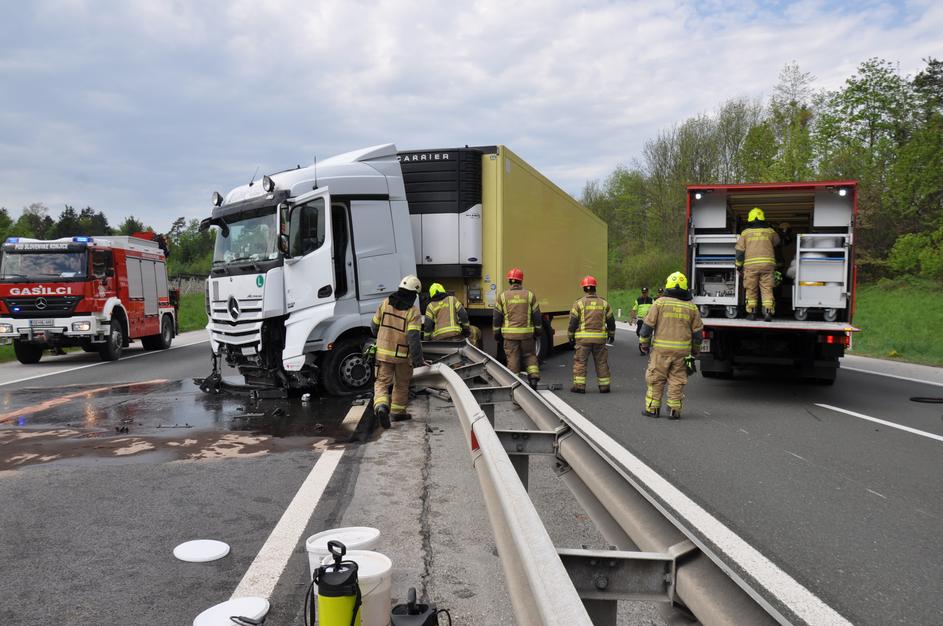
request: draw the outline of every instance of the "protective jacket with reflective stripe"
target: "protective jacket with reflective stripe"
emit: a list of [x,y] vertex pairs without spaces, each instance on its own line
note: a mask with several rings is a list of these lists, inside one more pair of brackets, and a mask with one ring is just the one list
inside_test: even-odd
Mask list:
[[463,329],[469,328],[468,314],[464,307],[456,297],[450,295],[435,299],[426,306],[426,318],[424,326],[424,334],[427,339],[438,340],[448,340],[463,337]]
[[644,319],[653,304],[654,300],[649,296],[639,296],[633,305],[632,309],[637,319],[645,320]]
[[522,339],[534,334],[535,328],[539,328],[542,324],[540,311],[535,294],[519,285],[512,285],[509,289],[498,295],[493,315],[493,331],[502,333],[505,339]]
[[576,301],[571,309],[568,328],[569,337],[591,344],[604,344],[608,336],[615,332],[615,320],[610,305],[605,299],[593,294],[588,294]]
[[681,353],[685,355],[692,354],[692,340],[698,342],[693,351],[697,352],[703,328],[703,324],[697,306],[689,300],[683,300],[667,295],[657,299],[645,318],[640,338],[642,345],[651,345],[654,350]]
[[745,229],[738,238],[735,246],[736,262],[737,267],[748,267],[758,269],[773,269],[776,264],[775,249],[780,243],[780,237],[773,228],[764,227],[753,227]]
[[416,306],[411,306],[406,310],[397,309],[390,304],[388,297],[378,308],[372,320],[373,328],[377,338],[376,344],[377,348],[376,360],[391,363],[400,363],[409,362],[416,366],[422,364],[423,360],[420,340],[421,334],[420,314]]

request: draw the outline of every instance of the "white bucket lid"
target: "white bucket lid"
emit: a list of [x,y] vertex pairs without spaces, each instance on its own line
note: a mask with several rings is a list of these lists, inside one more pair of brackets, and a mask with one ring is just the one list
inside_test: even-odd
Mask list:
[[230,618],[234,616],[246,617],[255,620],[263,618],[268,612],[271,606],[267,599],[260,597],[240,597],[223,602],[207,609],[198,615],[193,622],[193,626],[234,626]]
[[[354,561],[358,566],[358,577],[361,581],[378,577],[382,577],[390,572],[392,568],[392,561],[386,556],[378,552],[363,550],[349,550],[343,558],[343,560]],[[333,555],[327,555],[322,559],[321,564],[326,565],[332,564],[335,561]]]
[[193,540],[182,543],[175,547],[173,553],[177,559],[188,562],[207,562],[219,559],[227,555],[230,550],[230,546],[223,542],[215,540],[207,540]]
[[306,550],[310,553],[329,555],[327,545],[329,541],[341,541],[349,551],[356,549],[367,549],[373,547],[380,537],[380,530],[370,527],[344,527],[327,530],[313,535],[306,540]]

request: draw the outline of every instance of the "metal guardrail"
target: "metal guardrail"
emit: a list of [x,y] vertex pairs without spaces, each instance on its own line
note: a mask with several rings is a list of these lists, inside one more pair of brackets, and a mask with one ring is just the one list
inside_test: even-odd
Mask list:
[[[550,392],[536,392],[488,355],[468,344],[426,343],[425,352],[442,356],[432,367],[416,370],[415,382],[434,386],[443,381],[459,415],[493,528],[516,618],[519,624],[615,624],[618,600],[651,600],[682,606],[704,624],[846,624],[850,623],[593,424]],[[530,455],[550,455],[555,471],[613,549],[608,550],[556,549],[527,494]],[[528,430],[495,430],[494,405],[513,401],[531,423]]]

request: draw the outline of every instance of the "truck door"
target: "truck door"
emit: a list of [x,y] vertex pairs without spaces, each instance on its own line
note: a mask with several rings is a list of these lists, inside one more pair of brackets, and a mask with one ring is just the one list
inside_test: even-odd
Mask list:
[[402,276],[395,240],[393,236],[394,228],[390,203],[385,201],[353,201],[351,205],[352,218],[354,234],[353,241],[356,251],[358,272],[359,294],[360,298],[368,298],[386,294],[395,291]]
[[330,207],[330,197],[327,188],[299,197],[290,210],[289,219],[289,257],[285,259],[284,273],[286,300],[286,309],[291,313],[335,300],[334,270]]

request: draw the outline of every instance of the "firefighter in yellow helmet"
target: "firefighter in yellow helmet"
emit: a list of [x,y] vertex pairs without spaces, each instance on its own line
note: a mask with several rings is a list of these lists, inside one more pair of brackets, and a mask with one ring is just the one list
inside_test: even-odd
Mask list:
[[513,373],[518,374],[523,360],[530,386],[535,389],[540,378],[540,374],[536,349],[536,342],[542,331],[542,319],[536,295],[523,287],[524,274],[520,268],[512,268],[508,273],[509,288],[497,296],[493,316],[493,329],[496,341],[503,346],[507,360],[507,366]]
[[680,419],[684,396],[683,389],[686,384],[688,361],[693,366],[693,360],[700,348],[703,325],[697,306],[692,302],[685,275],[680,272],[675,272],[667,278],[664,296],[656,300],[644,320],[640,336],[640,344],[643,351],[650,352],[649,365],[646,372],[647,390],[643,415],[655,418],[659,417],[663,392],[667,383],[667,405],[670,411],[669,419]]
[[[384,428],[390,428],[390,422],[407,420],[412,417],[406,412],[413,369],[424,364],[421,342],[421,328],[420,315],[415,303],[417,295],[421,290],[421,283],[417,277],[409,275],[402,279],[397,291],[382,302],[372,320],[371,329],[376,339],[376,375],[373,404],[375,413]],[[392,403],[389,391],[392,384]]]
[[776,266],[775,248],[781,244],[780,237],[774,229],[768,226],[762,209],[755,207],[748,214],[748,227],[739,235],[735,248],[736,257],[735,261],[737,269],[742,272],[744,286],[746,294],[746,305],[747,319],[755,320],[759,291],[766,321],[771,321],[775,310],[774,283],[774,274]]
[[434,282],[429,289],[430,302],[426,307],[423,335],[424,340],[441,341],[453,341],[460,342],[468,338],[472,344],[477,345],[477,341],[480,336],[480,331],[470,324],[467,311],[460,301],[454,296],[447,293],[443,285]]
[[581,285],[585,295],[575,302],[570,312],[568,331],[569,342],[575,349],[573,364],[573,383],[570,391],[577,393],[585,393],[588,355],[593,357],[600,393],[610,393],[611,377],[608,359],[607,341],[613,344],[615,337],[615,320],[610,304],[596,294],[597,282],[593,276],[586,276],[582,281]]

